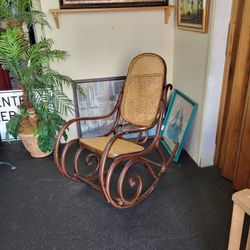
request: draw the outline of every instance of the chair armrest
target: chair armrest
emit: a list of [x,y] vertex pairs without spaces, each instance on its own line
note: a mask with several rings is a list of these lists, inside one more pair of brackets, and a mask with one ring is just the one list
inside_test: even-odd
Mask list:
[[65,132],[71,124],[75,123],[75,122],[91,120],[98,120],[105,119],[113,115],[117,110],[118,105],[116,105],[112,111],[109,114],[101,116],[93,117],[80,117],[74,118],[65,123],[62,127],[60,131],[57,136],[54,148],[54,153],[55,151],[57,155],[58,153],[58,152],[60,144],[61,139]]
[[[60,131],[57,136],[55,143],[54,150],[54,158],[57,165],[58,166],[60,166],[59,155],[59,150],[61,138],[62,138],[66,130],[72,124],[79,121],[96,120],[103,119],[107,118],[111,116],[116,112],[117,108],[117,106],[116,105],[112,112],[106,115],[95,117],[78,117],[70,120],[63,126],[62,127]],[[73,140],[76,141],[78,140]]]

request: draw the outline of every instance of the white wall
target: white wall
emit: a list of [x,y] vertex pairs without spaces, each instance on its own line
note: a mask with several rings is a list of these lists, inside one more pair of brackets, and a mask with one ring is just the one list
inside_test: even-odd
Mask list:
[[[70,59],[65,62],[54,66],[57,70],[70,76],[74,79],[80,79],[126,75],[128,65],[132,58],[139,53],[146,52],[152,52],[160,54],[166,61],[168,66],[168,82],[174,83],[174,86],[199,103],[199,107],[186,143],[185,148],[190,155],[198,165],[203,166],[211,165],[213,161],[219,102],[224,64],[224,58],[226,43],[226,38],[230,13],[231,0],[211,1],[209,30],[207,34],[183,30],[175,28],[174,16],[172,13],[168,24],[164,24],[164,15],[163,10],[147,11],[123,11],[90,13],[64,14],[60,15],[60,29],[56,29],[54,21],[48,9],[59,8],[59,0],[41,0],[41,9],[48,17],[53,29],[51,30],[46,29],[44,33],[46,37],[51,37],[55,42],[55,48],[66,50],[70,55]],[[72,90],[68,88],[67,93],[69,97],[73,98]],[[71,137],[77,133],[73,128],[70,132]]]
[[[40,3],[42,11],[46,14],[53,29],[51,30],[45,29],[45,35],[47,38],[51,37],[55,42],[55,48],[65,50],[70,54],[70,58],[66,62],[55,65],[55,69],[70,76],[75,80],[82,79],[126,75],[128,65],[133,57],[142,52],[153,52],[162,56],[166,61],[168,68],[168,82],[172,82],[173,78],[174,31],[174,15],[172,14],[167,25],[164,22],[164,14],[163,10],[146,11],[126,11],[100,12],[65,14],[60,15],[60,29],[56,29],[53,17],[48,10],[54,8],[59,8],[59,0],[41,0]],[[67,91],[68,96],[72,98],[72,92],[69,88]],[[72,130],[71,134],[76,134]]]
[[175,38],[174,63],[174,70],[173,77],[174,87],[182,91],[199,104],[198,110],[191,130],[186,142],[185,148],[190,155],[199,166],[205,166],[212,165],[214,155],[219,105],[224,65],[227,36],[231,5],[231,0],[221,0],[219,1],[211,1],[209,29],[208,33],[201,33],[176,29]]
[[[184,147],[197,164],[199,161],[199,149],[201,132],[202,120],[203,105],[205,93],[206,76],[209,44],[210,31],[207,33],[202,33],[184,30],[176,28],[175,35],[174,62],[174,68],[173,79],[174,87],[185,93],[185,94],[198,103],[198,110],[195,117],[189,134]],[[213,5],[211,9],[211,13],[213,10]]]
[[216,1],[215,8],[211,21],[211,25],[212,31],[210,41],[210,48],[208,62],[207,77],[207,81],[205,90],[205,94],[203,110],[202,129],[201,139],[200,143],[199,162],[201,167],[206,166],[210,166],[214,164],[214,157],[216,144],[215,143],[217,128],[218,117],[222,84],[223,79],[223,75],[225,60],[225,53],[227,40],[228,28],[230,20],[230,17],[232,0],[219,0],[221,1]]

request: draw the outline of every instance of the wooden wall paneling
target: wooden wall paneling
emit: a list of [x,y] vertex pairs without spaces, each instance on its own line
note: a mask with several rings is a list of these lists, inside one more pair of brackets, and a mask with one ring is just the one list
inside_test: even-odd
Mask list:
[[236,169],[234,179],[234,183],[233,185],[236,190],[240,190],[246,188],[250,188],[250,154],[249,150],[250,142],[250,75],[249,73],[248,88],[246,102],[244,115],[242,123],[242,127],[240,137],[241,138],[239,147],[238,148],[237,158],[236,165]]
[[239,142],[240,136],[240,132],[242,125],[242,121],[245,103],[248,81],[249,58],[250,42],[250,34],[249,30],[250,24],[250,0],[245,0],[242,23],[241,28],[240,37],[237,56],[236,60],[235,73],[233,79],[232,89],[230,101],[229,105],[228,118],[226,123],[225,134],[225,147],[222,171],[223,176],[232,180],[234,177],[236,161],[237,149]]
[[240,32],[242,19],[242,15],[244,3],[244,0],[240,1],[241,0],[234,0],[232,5],[231,16],[228,34],[228,38],[226,51],[225,56],[225,62],[223,80],[221,95],[220,106],[217,129],[216,142],[215,161],[215,165],[220,168],[222,168],[223,163],[223,159],[225,148],[222,146],[225,146],[223,142],[225,138],[225,130],[226,122],[228,115],[228,109],[231,96],[232,85],[235,66],[236,59],[238,48]]

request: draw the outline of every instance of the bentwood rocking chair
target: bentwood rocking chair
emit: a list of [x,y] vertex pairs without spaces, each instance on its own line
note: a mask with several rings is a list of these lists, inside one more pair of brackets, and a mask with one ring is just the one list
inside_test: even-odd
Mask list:
[[[144,53],[135,57],[130,64],[126,80],[115,107],[110,114],[98,117],[80,117],[70,120],[62,129],[59,134],[56,142],[54,155],[57,166],[62,175],[73,181],[85,183],[103,194],[108,202],[118,208],[125,208],[130,207],[138,203],[147,197],[155,188],[160,180],[166,172],[171,162],[175,155],[178,145],[176,145],[172,155],[166,160],[165,156],[160,147],[161,138],[160,133],[163,117],[166,111],[167,103],[167,95],[172,86],[166,83],[166,65],[164,61],[160,56],[150,53]],[[114,115],[116,118],[109,132],[104,135],[93,138],[81,138],[72,140],[65,144],[62,150],[60,146],[60,141],[65,131],[72,123],[89,120],[95,120],[104,119]],[[72,170],[68,170],[66,156],[73,144],[76,144],[78,147],[73,158],[73,165]],[[91,164],[96,163],[96,166],[92,172],[87,174],[83,174],[79,165],[84,162],[80,157],[83,151],[92,151],[85,156],[85,164],[81,167],[90,168]],[[138,165],[149,175],[150,182],[145,188],[144,181],[145,173],[138,172]],[[159,157],[160,162],[155,162],[147,158],[153,150]],[[156,126],[156,132],[154,138],[149,137],[148,131]],[[129,139],[125,136],[132,134],[137,136],[133,139]],[[127,189],[124,188],[126,183]]]

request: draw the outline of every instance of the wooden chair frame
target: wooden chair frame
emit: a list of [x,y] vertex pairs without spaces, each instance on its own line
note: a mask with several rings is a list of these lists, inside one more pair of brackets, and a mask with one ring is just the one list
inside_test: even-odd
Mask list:
[[[77,182],[82,182],[90,186],[94,189],[102,193],[108,202],[117,208],[126,208],[137,204],[153,192],[159,182],[166,172],[178,149],[178,143],[175,147],[171,156],[166,160],[163,152],[160,147],[160,142],[164,138],[160,137],[160,132],[164,115],[166,113],[168,92],[172,89],[172,84],[166,84],[166,66],[163,59],[165,67],[164,82],[159,107],[154,122],[148,126],[140,126],[132,124],[135,128],[127,130],[122,130],[129,124],[121,124],[122,116],[121,117],[120,107],[124,93],[124,85],[120,94],[116,105],[111,113],[107,115],[96,117],[78,117],[69,121],[64,125],[59,134],[55,144],[54,157],[57,166],[61,174],[71,180]],[[74,139],[66,143],[61,150],[61,140],[65,132],[71,124],[83,121],[104,119],[112,116],[116,114],[116,117],[112,127],[104,136],[109,136],[114,135],[110,139],[102,153],[92,152],[85,157],[85,167],[92,164],[96,160],[96,168],[92,173],[84,176],[80,173],[79,166],[79,157],[85,148],[80,143],[79,139]],[[119,155],[113,158],[111,165],[107,165],[108,154],[112,146],[119,139],[126,135],[133,134],[138,133],[137,139],[125,139],[140,145],[150,144],[142,151]],[[153,180],[150,186],[143,191],[143,179],[139,172],[127,177],[128,172],[133,166],[138,164],[142,165]],[[73,163],[73,168],[74,174],[71,174],[66,165],[66,155],[73,144],[77,144],[79,147],[74,156]],[[111,183],[114,172],[118,166],[123,166],[118,178],[117,191],[116,197],[111,191]],[[128,182],[128,186],[135,191],[131,198],[127,198],[123,189],[125,178]],[[160,163],[148,159],[147,157],[154,149],[159,157]],[[153,139],[149,141],[148,131],[156,126],[156,133]]]

